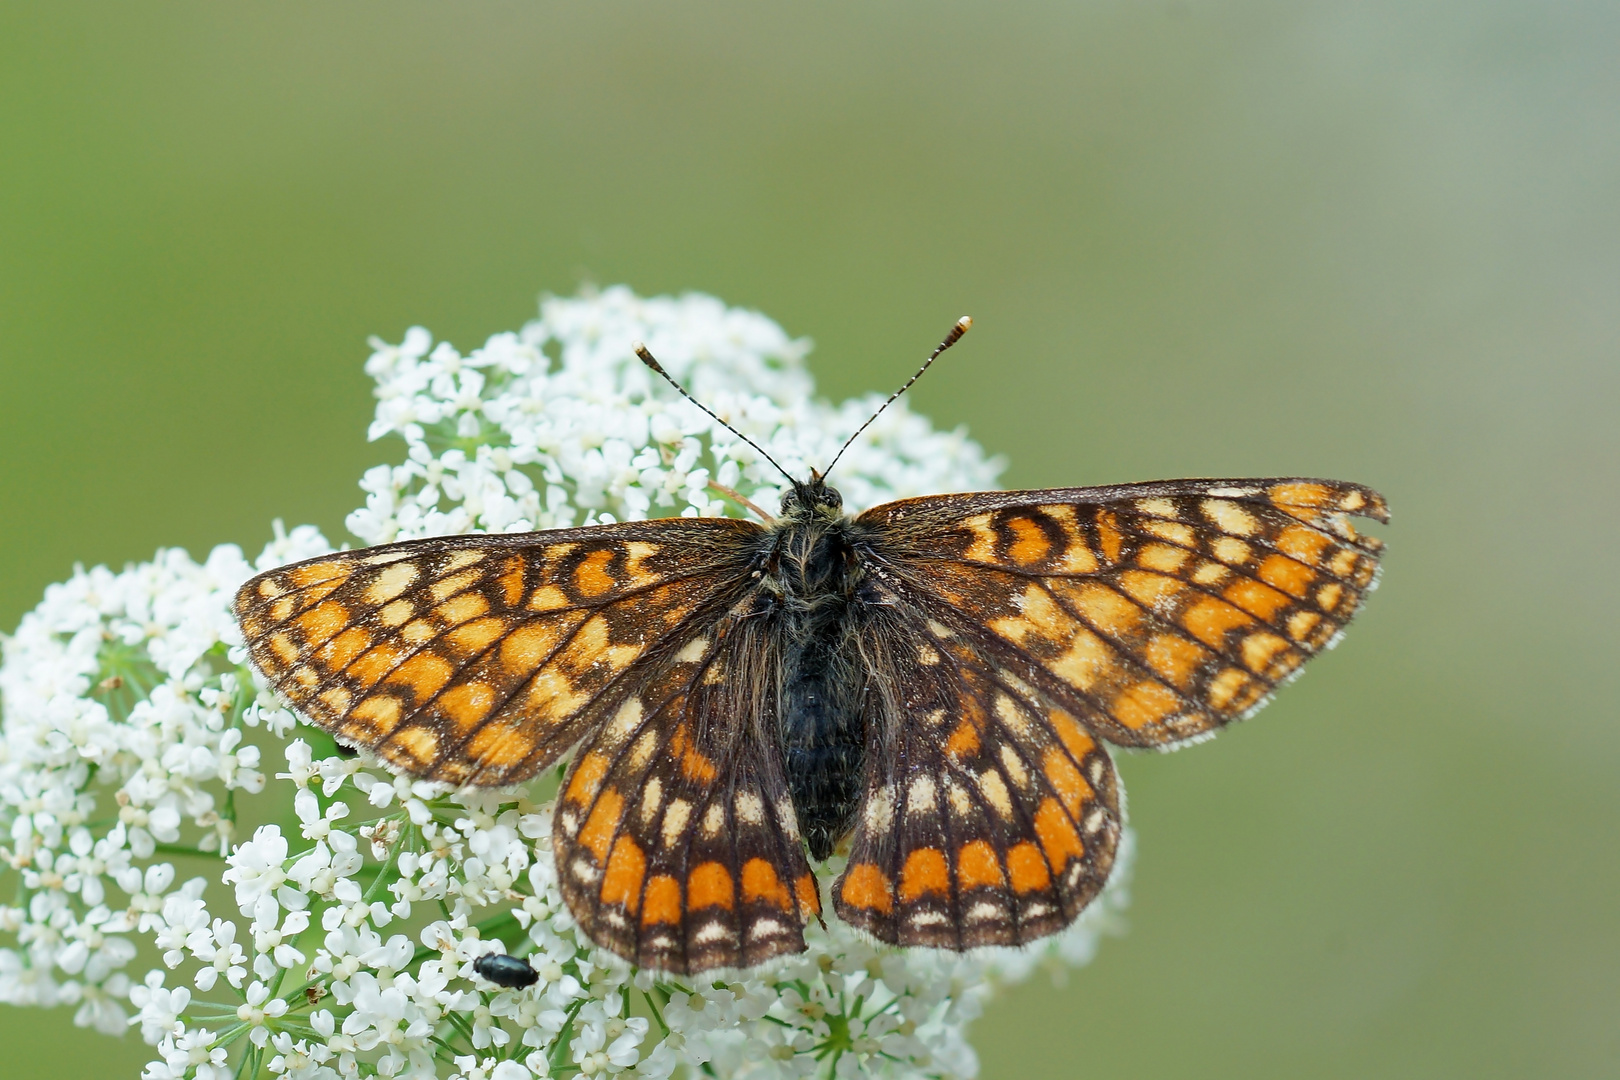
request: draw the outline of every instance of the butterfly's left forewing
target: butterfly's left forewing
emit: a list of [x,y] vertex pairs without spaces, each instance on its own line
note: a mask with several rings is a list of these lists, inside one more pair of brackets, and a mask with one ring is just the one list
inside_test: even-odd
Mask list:
[[676,518],[529,534],[440,537],[338,553],[264,572],[240,588],[234,608],[253,662],[300,711],[347,743],[367,748],[415,775],[455,783],[498,785],[527,779],[597,727],[620,686],[634,681],[695,624],[722,610],[743,577],[758,526],[737,520]]

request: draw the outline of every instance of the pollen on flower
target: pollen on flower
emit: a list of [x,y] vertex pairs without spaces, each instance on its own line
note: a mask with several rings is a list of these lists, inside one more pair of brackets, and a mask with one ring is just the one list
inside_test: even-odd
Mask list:
[[[965,955],[877,948],[835,920],[809,929],[809,951],[750,971],[737,981],[680,985],[628,967],[581,936],[562,898],[551,853],[550,807],[531,792],[461,791],[389,774],[371,755],[344,753],[323,733],[305,726],[248,666],[229,601],[252,573],[333,550],[314,528],[275,525],[270,543],[250,562],[236,546],[219,546],[200,562],[172,548],[118,573],[98,566],[51,587],[10,638],[0,638],[0,1004],[72,1007],[76,1023],[115,1035],[134,1025],[155,1053],[147,1078],[414,1076],[501,1080],[553,1075],[799,1077],[835,1057],[838,1076],[970,1077],[977,1067],[965,1030],[993,986],[1086,961],[1119,918],[1130,845],[1122,846],[1111,887],[1068,932],[1030,951]],[[723,488],[770,507],[784,482],[757,453],[651,376],[629,347],[643,339],[674,377],[799,476],[826,462],[881,398],[832,404],[816,397],[804,359],[810,347],[763,316],[699,295],[646,299],[618,288],[543,302],[539,319],[465,354],[415,327],[397,345],[375,341],[367,366],[379,398],[370,437],[399,436],[404,448],[365,472],[349,529],[365,544],[433,534],[512,531],[671,515],[743,515]],[[840,462],[838,484],[855,508],[910,495],[993,486],[1000,466],[961,432],[938,432],[899,401]],[[493,953],[521,957],[538,978],[514,989],[477,977],[474,964]],[[143,942],[161,966],[131,971]]]

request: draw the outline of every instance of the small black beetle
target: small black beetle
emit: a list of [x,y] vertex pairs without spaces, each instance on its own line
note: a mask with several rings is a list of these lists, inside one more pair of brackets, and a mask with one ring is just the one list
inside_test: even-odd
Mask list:
[[488,981],[507,988],[520,989],[534,984],[539,977],[527,960],[505,954],[486,954],[476,959],[473,964],[474,972]]

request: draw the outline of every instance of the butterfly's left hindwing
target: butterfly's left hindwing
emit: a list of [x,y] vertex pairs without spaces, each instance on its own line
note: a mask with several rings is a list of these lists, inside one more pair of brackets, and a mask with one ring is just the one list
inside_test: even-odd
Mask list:
[[237,593],[235,611],[253,662],[302,713],[347,743],[368,748],[412,774],[449,782],[497,785],[523,780],[553,761],[600,723],[604,695],[657,659],[693,622],[711,618],[743,575],[759,526],[733,519],[674,519],[538,533],[433,538],[334,554],[269,571],[247,582]]
[[776,643],[758,630],[762,620],[726,618],[692,631],[668,662],[651,671],[618,705],[609,721],[578,752],[558,798],[554,831],[559,879],[569,905],[590,937],[639,966],[684,974],[720,967],[744,967],[805,948],[803,926],[820,912],[818,890],[803,848],[784,778],[775,718]]

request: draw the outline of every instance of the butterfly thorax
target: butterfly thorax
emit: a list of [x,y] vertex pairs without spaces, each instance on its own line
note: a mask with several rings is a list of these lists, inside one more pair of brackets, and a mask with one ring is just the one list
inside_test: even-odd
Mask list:
[[863,529],[842,511],[839,494],[814,476],[811,483],[798,486],[783,499],[782,513],[771,529],[761,582],[776,640],[781,643],[781,661],[777,683],[777,713],[787,781],[801,832],[814,859],[825,859],[852,825],[860,794],[866,737],[863,715],[867,680],[859,649],[859,634],[863,620]]

